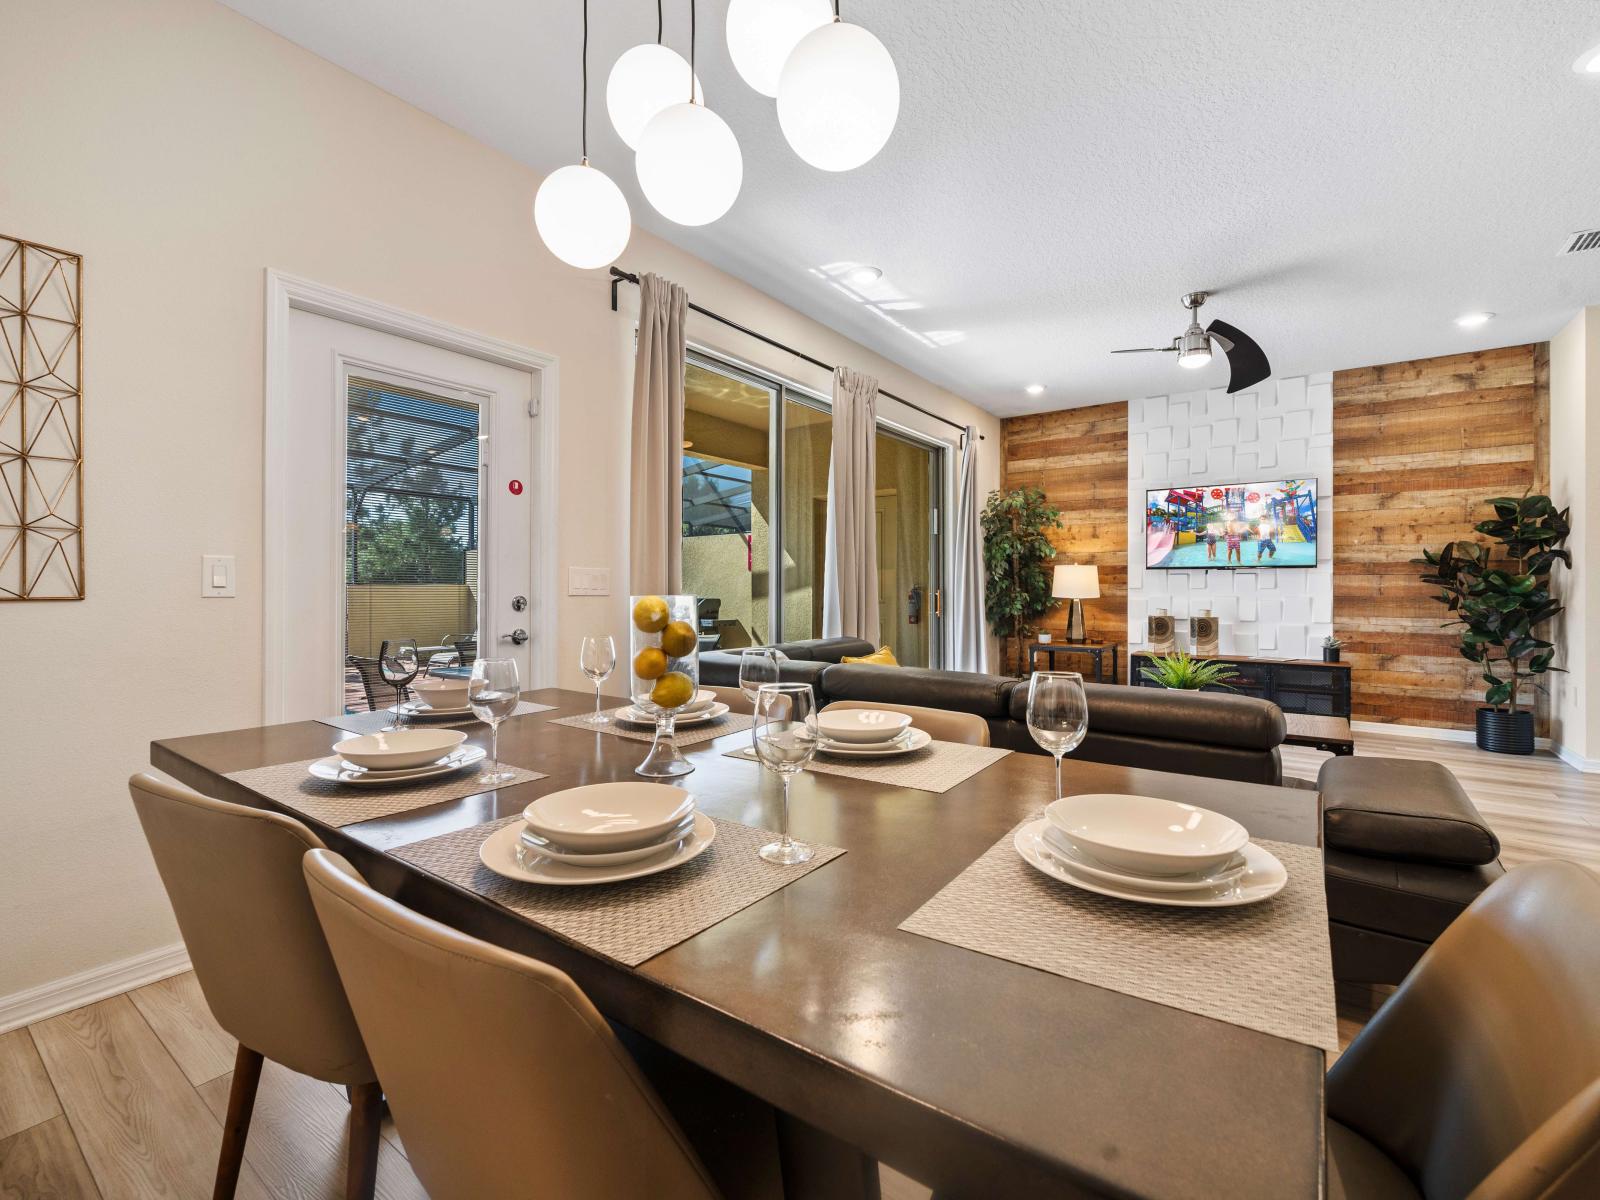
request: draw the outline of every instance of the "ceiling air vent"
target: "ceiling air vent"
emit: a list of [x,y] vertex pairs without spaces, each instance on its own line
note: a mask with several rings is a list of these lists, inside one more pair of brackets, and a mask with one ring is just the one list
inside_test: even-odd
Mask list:
[[1563,243],[1559,254],[1564,255],[1600,249],[1600,229],[1577,231],[1567,236]]

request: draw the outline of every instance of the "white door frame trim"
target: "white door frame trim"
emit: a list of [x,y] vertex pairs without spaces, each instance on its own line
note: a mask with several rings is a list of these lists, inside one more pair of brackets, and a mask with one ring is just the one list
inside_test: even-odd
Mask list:
[[[284,585],[291,536],[283,508],[290,483],[291,449],[289,444],[290,312],[294,309],[350,323],[530,373],[533,377],[535,500],[544,523],[535,522],[536,537],[531,556],[534,596],[541,599],[552,630],[557,591],[553,520],[557,507],[559,361],[554,355],[468,330],[269,268],[265,271],[265,391],[263,573],[263,720],[270,724],[283,720],[286,647]],[[530,688],[555,686],[556,678],[554,638],[545,635],[535,647]]]

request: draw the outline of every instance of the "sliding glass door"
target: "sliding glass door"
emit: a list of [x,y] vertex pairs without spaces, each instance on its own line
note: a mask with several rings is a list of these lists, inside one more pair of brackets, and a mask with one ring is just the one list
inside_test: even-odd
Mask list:
[[[683,474],[683,588],[700,598],[702,648],[728,649],[821,637],[832,413],[826,400],[795,385],[694,353],[686,368]],[[880,600],[879,645],[888,645],[904,665],[938,666],[942,551],[940,527],[944,487],[943,446],[880,425],[877,441],[877,506]]]

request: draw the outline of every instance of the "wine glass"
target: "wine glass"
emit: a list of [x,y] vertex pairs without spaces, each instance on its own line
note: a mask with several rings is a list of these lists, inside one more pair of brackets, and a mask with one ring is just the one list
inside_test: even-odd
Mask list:
[[420,661],[417,645],[414,639],[385,640],[380,647],[379,666],[381,677],[396,689],[396,723],[403,723],[406,715],[401,707],[405,687],[414,680],[420,670]]
[[520,698],[520,684],[517,662],[513,659],[477,659],[473,664],[468,690],[468,700],[475,716],[491,726],[491,750],[489,767],[478,777],[477,782],[487,785],[498,785],[514,778],[513,772],[499,770],[498,749],[498,731],[500,724],[514,713]]
[[799,865],[814,857],[815,847],[792,841],[789,834],[789,787],[791,779],[813,759],[817,748],[816,701],[809,683],[764,683],[758,688],[754,705],[753,746],[761,766],[778,774],[782,787],[780,839],[762,847],[758,853],[766,861],[782,865]]
[[1061,774],[1063,756],[1078,746],[1086,735],[1088,723],[1087,702],[1081,674],[1071,672],[1037,672],[1030,678],[1026,715],[1027,726],[1036,743],[1053,756],[1055,761],[1055,797],[1060,798],[1063,792]]
[[781,656],[777,650],[767,647],[750,647],[740,650],[738,684],[753,707],[759,689],[762,685],[779,682],[780,674],[779,667]]
[[609,723],[609,718],[601,711],[601,688],[603,683],[612,673],[616,664],[616,650],[613,637],[605,634],[583,636],[580,650],[580,667],[586,676],[593,682],[595,690],[595,710],[588,723],[597,727]]

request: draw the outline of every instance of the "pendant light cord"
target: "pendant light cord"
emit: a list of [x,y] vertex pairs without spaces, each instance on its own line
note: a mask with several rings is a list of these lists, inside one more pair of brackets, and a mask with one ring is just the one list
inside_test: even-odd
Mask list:
[[663,5],[662,0],[657,0],[658,27],[657,40],[657,44],[661,46],[663,39]]
[[691,69],[690,76],[689,101],[692,105],[696,100],[695,90],[697,7],[696,0],[690,0],[691,18],[691,31],[689,64]]
[[588,96],[587,53],[589,30],[589,13],[588,0],[583,0],[583,27],[581,64],[582,86],[581,117],[581,160],[586,166],[588,161],[587,148],[587,108]]

